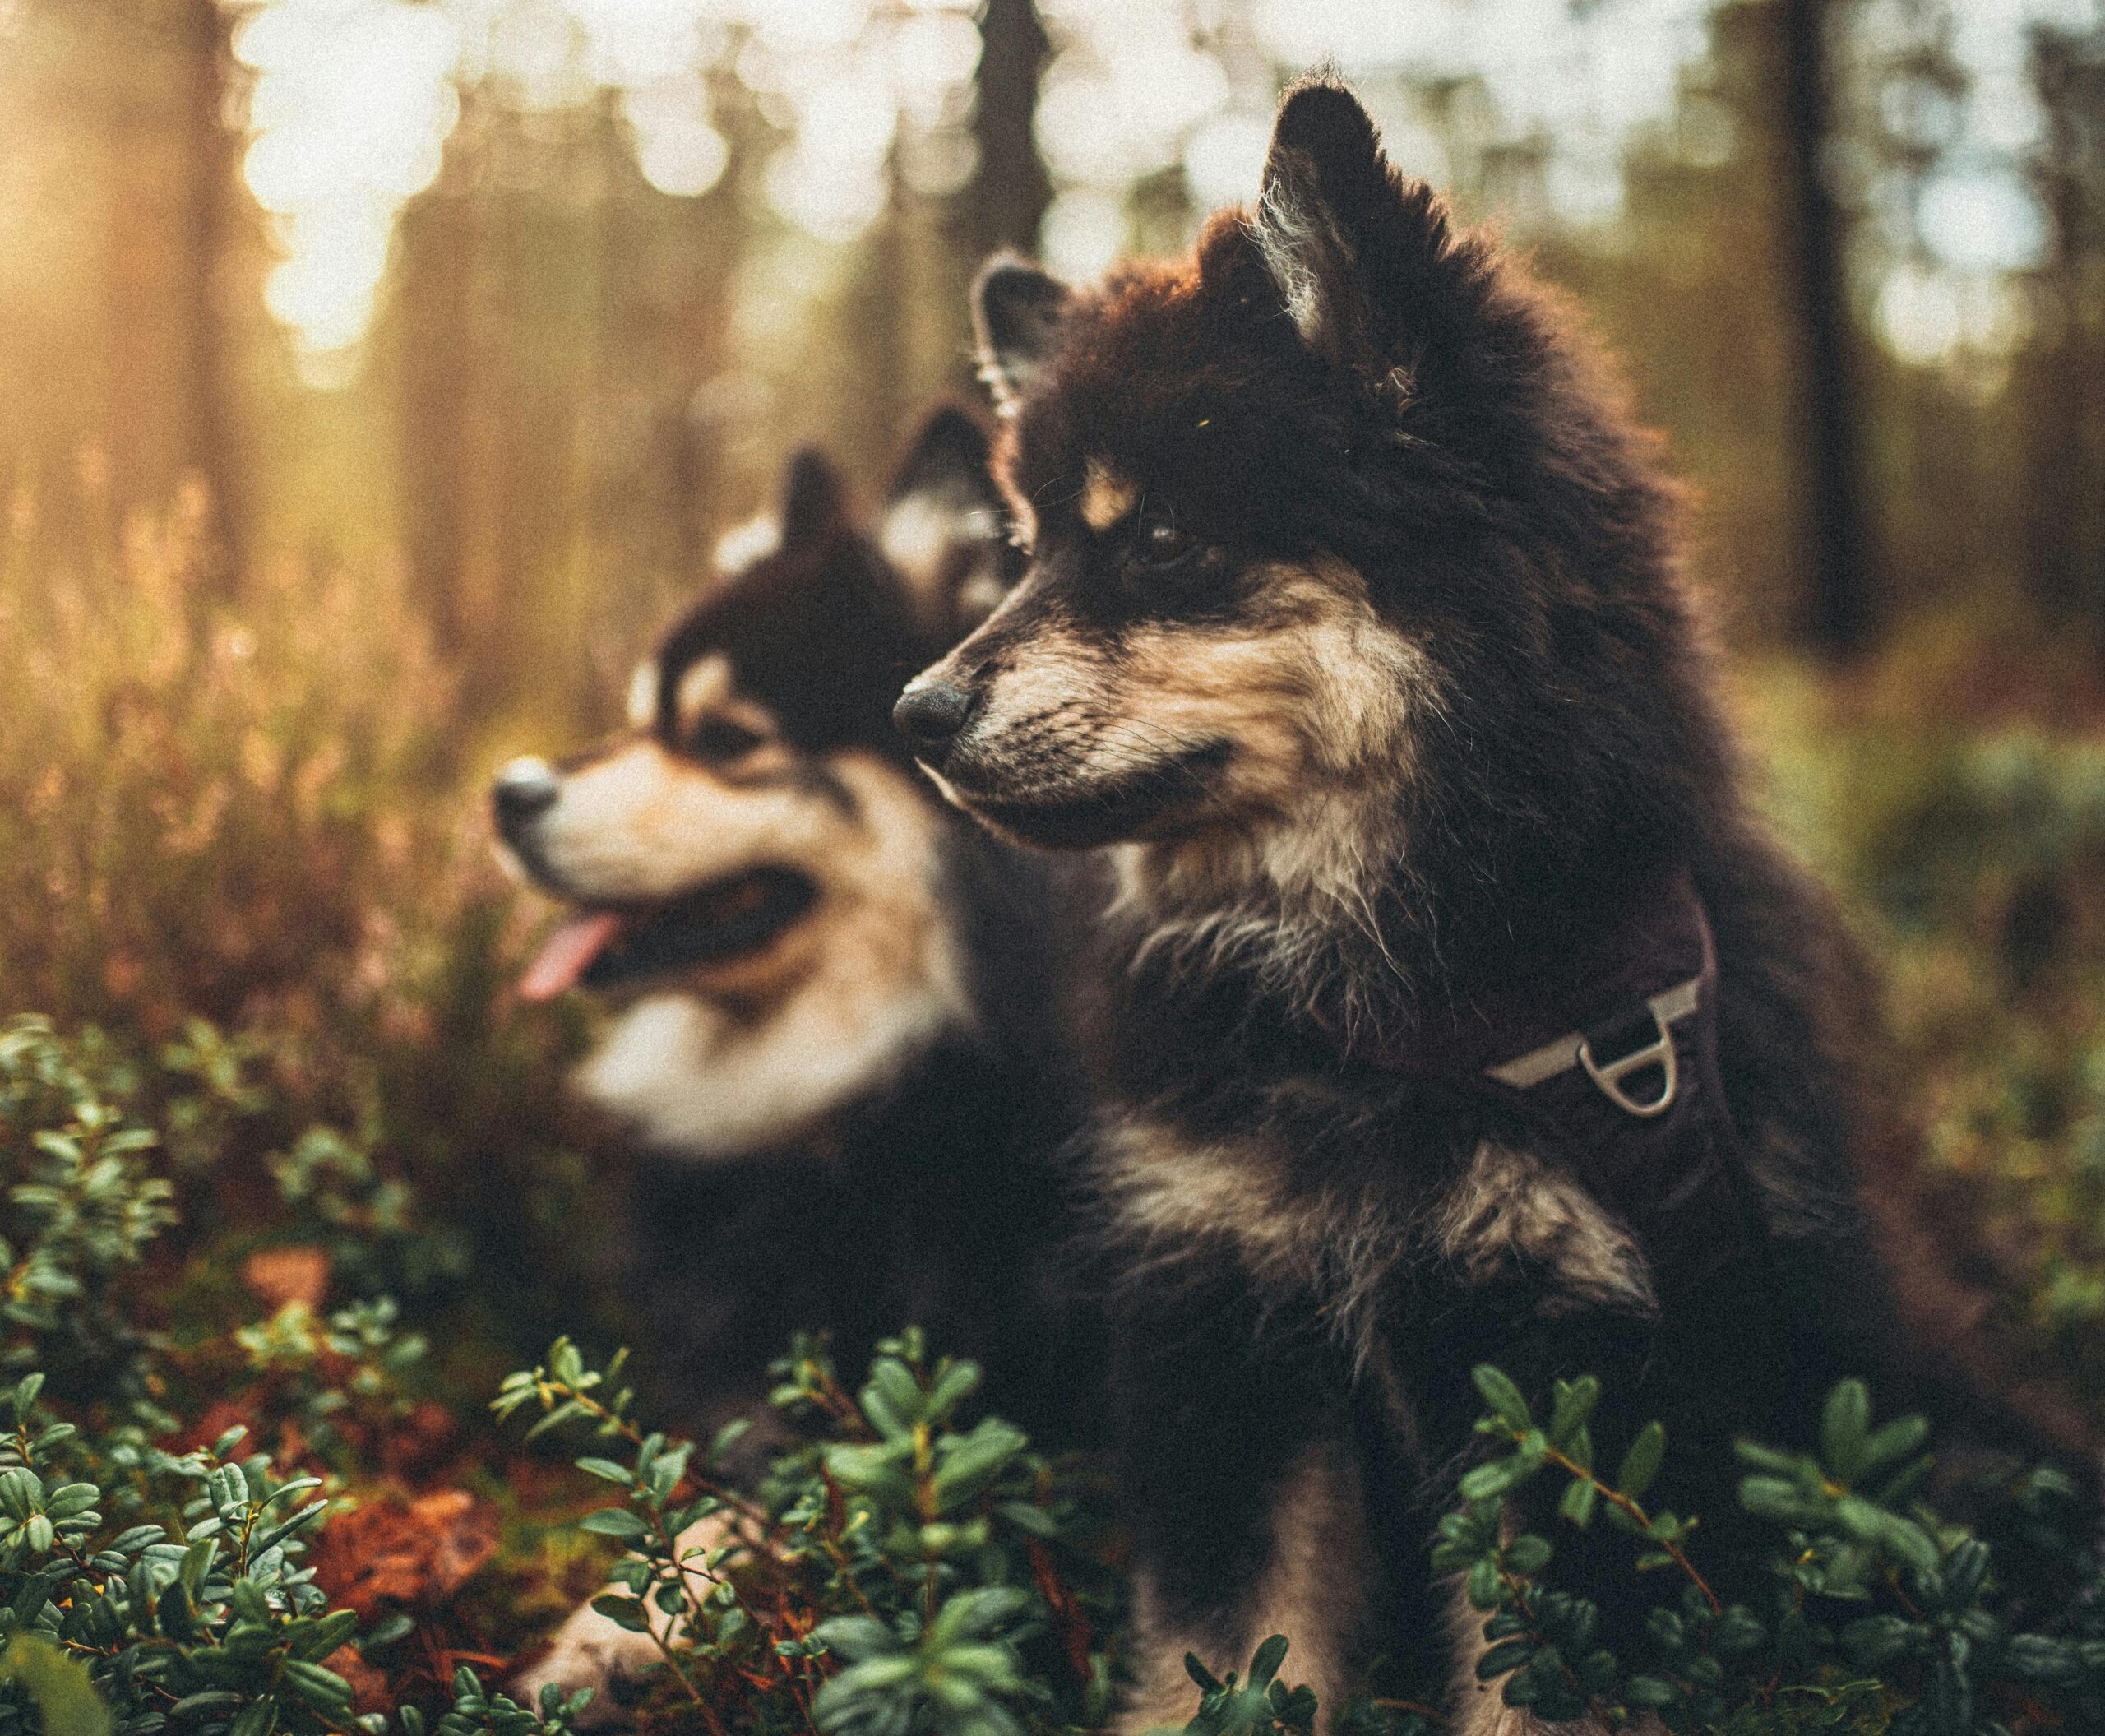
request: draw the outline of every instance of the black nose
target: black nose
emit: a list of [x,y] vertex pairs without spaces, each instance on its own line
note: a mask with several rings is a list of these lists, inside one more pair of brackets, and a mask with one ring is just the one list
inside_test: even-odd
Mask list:
[[499,773],[493,788],[493,802],[499,827],[508,834],[530,822],[553,805],[560,792],[559,779],[553,768],[539,757],[522,757],[509,762]]
[[937,760],[968,722],[974,708],[974,697],[961,689],[941,683],[932,683],[909,687],[897,701],[893,712],[894,724],[923,759]]

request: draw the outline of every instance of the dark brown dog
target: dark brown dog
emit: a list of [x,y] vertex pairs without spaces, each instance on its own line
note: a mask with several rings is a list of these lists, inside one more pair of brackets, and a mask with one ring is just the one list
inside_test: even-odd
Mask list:
[[[1182,1720],[1187,1649],[1223,1670],[1274,1630],[1292,1639],[1290,1669],[1335,1706],[1376,1653],[1455,1681],[1455,1712],[1473,1729],[1513,1716],[1470,1675],[1478,1628],[1427,1576],[1427,1535],[1473,1444],[1472,1364],[1495,1362],[1541,1399],[1553,1377],[1597,1373],[1612,1396],[1595,1434],[1617,1442],[1659,1416],[1673,1445],[1661,1500],[1703,1514],[1709,1559],[1731,1546],[1734,1435],[1800,1440],[1837,1377],[1868,1373],[1886,1405],[1916,1396],[1857,1192],[1869,1119],[1850,1052],[1864,1000],[1829,904],[1751,819],[1677,562],[1671,493],[1552,303],[1386,162],[1368,117],[1345,90],[1318,80],[1286,97],[1256,211],[1217,215],[1186,260],[1125,267],[1083,291],[1013,262],[983,275],[978,305],[987,371],[1011,422],[1002,471],[1032,564],[995,615],[906,691],[896,720],[947,794],[1005,836],[1050,848],[1109,846],[1123,895],[1107,1094],[1092,1164],[1116,1312],[1115,1383],[1137,1540],[1142,1641],[1129,1729]],[[1560,1530],[1560,1576],[1627,1623],[1628,1539]]]

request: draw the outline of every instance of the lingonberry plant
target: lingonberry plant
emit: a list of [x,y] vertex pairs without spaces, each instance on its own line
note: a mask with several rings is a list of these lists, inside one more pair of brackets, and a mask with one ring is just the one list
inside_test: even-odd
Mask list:
[[[306,1294],[229,1295],[225,1255],[178,1215],[207,1207],[230,1127],[266,1107],[245,1048],[195,1025],[150,1058],[21,1019],[0,1028],[0,1736],[571,1736],[590,1698],[550,1689],[525,1706],[498,1686],[592,1574],[606,1576],[598,1609],[650,1641],[657,1659],[624,1711],[654,1736],[1061,1736],[1107,1724],[1116,1705],[1126,1606],[1101,1467],[1044,1457],[1006,1423],[974,1411],[978,1373],[905,1331],[881,1347],[861,1382],[845,1382],[820,1336],[798,1338],[780,1365],[761,1454],[738,1424],[696,1444],[640,1419],[620,1355],[599,1367],[568,1339],[501,1386],[494,1409],[537,1437],[585,1437],[571,1489],[608,1495],[568,1529],[517,1507],[514,1488],[557,1487],[541,1449],[466,1428],[461,1394],[391,1302],[341,1288],[359,1261],[281,1243],[274,1285],[326,1278]],[[1432,1540],[1431,1566],[1455,1577],[1483,1622],[1483,1691],[1543,1718],[1759,1736],[1821,1729],[1955,1736],[2105,1729],[2105,1576],[2075,1488],[2053,1470],[2004,1474],[1958,1524],[1927,1504],[1929,1432],[1918,1419],[1876,1422],[1862,1383],[1834,1389],[1809,1454],[1741,1443],[1737,1501],[1763,1541],[1725,1557],[1715,1527],[1650,1504],[1672,1445],[1657,1426],[1597,1444],[1598,1382],[1581,1374],[1536,1396],[1481,1368],[1483,1451]],[[1191,1658],[1193,1736],[1366,1735],[1428,1736],[1453,1718],[1427,1683],[1324,1710],[1291,1678],[1290,1636],[1270,1636],[1248,1660]],[[285,1221],[304,1237],[400,1238],[417,1215],[359,1142],[322,1129],[260,1165]],[[490,1499],[513,1500],[478,1553],[450,1536],[447,1574],[336,1561],[396,1509]],[[1557,1576],[1566,1527],[1617,1527],[1652,1609],[1640,1636],[1608,1640],[1594,1606]],[[1542,1479],[1559,1485],[1553,1524],[1516,1534],[1509,1497]],[[402,1484],[400,1442],[435,1428],[450,1453]]]
[[966,1424],[960,1413],[980,1382],[975,1365],[932,1354],[918,1330],[880,1345],[865,1384],[851,1397],[819,1339],[801,1338],[780,1364],[774,1401],[797,1435],[750,1493],[735,1487],[721,1469],[741,1431],[734,1424],[703,1451],[640,1427],[615,1362],[594,1370],[567,1340],[557,1340],[543,1366],[510,1376],[495,1405],[501,1416],[538,1409],[534,1431],[587,1426],[625,1455],[579,1458],[578,1468],[624,1492],[622,1502],[585,1516],[583,1526],[631,1547],[594,1608],[626,1627],[655,1638],[664,1662],[655,1705],[719,1736],[727,1730],[840,1732],[848,1736],[1010,1736],[1101,1724],[1108,1715],[1119,1588],[1094,1541],[1085,1472],[1046,1461],[1015,1428],[988,1416]]
[[[1649,1711],[1674,1732],[1739,1726],[1770,1714],[1780,1727],[1848,1715],[1904,1736],[1964,1736],[1978,1729],[2091,1728],[2105,1712],[2105,1581],[2094,1544],[2082,1539],[2074,1484],[2043,1468],[2010,1480],[1997,1506],[2004,1547],[1945,1521],[1920,1498],[1930,1467],[1924,1420],[1904,1416],[1874,1428],[1870,1395],[1861,1381],[1841,1382],[1826,1400],[1816,1453],[1790,1453],[1743,1440],[1738,1503],[1775,1533],[1765,1555],[1732,1563],[1734,1583],[1763,1586],[1744,1601],[1723,1602],[1698,1563],[1698,1523],[1642,1504],[1665,1459],[1666,1437],[1656,1423],[1635,1435],[1612,1479],[1598,1473],[1589,1425],[1601,1392],[1591,1377],[1557,1383],[1546,1421],[1501,1370],[1483,1365],[1474,1377],[1487,1409],[1476,1425],[1498,1451],[1461,1479],[1461,1505],[1441,1521],[1434,1566],[1463,1576],[1469,1601],[1485,1616],[1479,1677],[1501,1685],[1503,1701],[1557,1722],[1590,1714],[1615,1724]],[[1555,1585],[1553,1541],[1535,1532],[1508,1535],[1505,1496],[1543,1475],[1567,1479],[1559,1519],[1582,1529],[1599,1517],[1633,1538],[1632,1571],[1665,1578],[1640,1650],[1619,1655],[1600,1640],[1596,1605]]]

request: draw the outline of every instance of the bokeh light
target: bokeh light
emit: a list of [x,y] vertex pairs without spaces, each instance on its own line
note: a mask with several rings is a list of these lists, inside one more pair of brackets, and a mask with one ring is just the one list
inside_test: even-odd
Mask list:
[[[487,80],[517,108],[551,111],[614,90],[642,181],[669,197],[700,198],[723,184],[733,154],[710,97],[711,73],[733,70],[783,136],[754,182],[774,217],[827,247],[853,244],[898,196],[941,200],[967,187],[978,164],[970,124],[980,35],[969,0],[266,0],[239,27],[237,53],[254,73],[245,176],[285,256],[269,284],[269,305],[310,355],[354,346],[372,318],[400,208],[437,177],[464,88]],[[1503,150],[1533,167],[1503,193],[1511,224],[1598,229],[1622,215],[1628,148],[1636,137],[1669,137],[1692,167],[1720,165],[1735,148],[1732,116],[1690,86],[1709,49],[1709,7],[1679,0],[1245,0],[1243,4],[1043,0],[1052,46],[1034,123],[1055,194],[1041,230],[1042,251],[1060,270],[1088,274],[1133,241],[1132,191],[1166,174],[1192,215],[1255,195],[1276,83],[1288,70],[1327,61],[1358,82],[1376,112],[1398,166],[1443,184]],[[1878,329],[1904,358],[1928,361],[1976,342],[1985,316],[1959,319],[1960,283],[2033,269],[2048,239],[2047,220],[2019,165],[2042,125],[2025,55],[2035,25],[2081,28],[2098,17],[2098,0],[1996,0],[1955,12],[1950,47],[1965,72],[1963,88],[1897,76],[1881,88],[1880,122],[1929,168],[1865,167],[1856,194],[1881,248]],[[1894,53],[1916,26],[1902,0],[1869,0],[1852,16],[1857,55]]]
[[437,178],[445,141],[460,113],[453,78],[460,46],[454,22],[439,8],[394,0],[275,0],[245,20],[234,39],[236,56],[255,72],[243,178],[259,205],[274,217],[277,241],[285,256],[266,284],[266,305],[294,331],[303,352],[323,356],[354,345],[368,326],[386,269],[395,221],[402,205]]

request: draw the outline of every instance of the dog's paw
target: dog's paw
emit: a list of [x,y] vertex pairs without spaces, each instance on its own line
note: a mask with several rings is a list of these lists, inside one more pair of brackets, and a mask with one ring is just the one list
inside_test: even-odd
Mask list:
[[547,1655],[512,1678],[510,1692],[523,1707],[538,1709],[542,1687],[553,1683],[567,1695],[590,1688],[593,1697],[572,1721],[580,1729],[604,1729],[622,1721],[627,1715],[617,1690],[636,1679],[651,1664],[662,1661],[662,1654],[650,1636],[625,1629],[586,1604],[573,1611],[556,1632]]
[[[623,1692],[654,1664],[664,1661],[658,1638],[670,1637],[674,1622],[654,1608],[647,1612],[655,1635],[624,1628],[593,1609],[588,1602],[572,1611],[554,1633],[546,1655],[517,1674],[510,1684],[512,1696],[521,1706],[537,1711],[542,1687],[553,1683],[568,1695],[589,1687],[594,1697],[573,1721],[579,1729],[604,1728],[624,1721],[627,1715]],[[698,1521],[680,1535],[675,1543],[681,1562],[719,1546],[732,1535],[727,1520],[720,1513]],[[691,1595],[699,1597],[708,1586],[694,1566],[682,1566]]]

